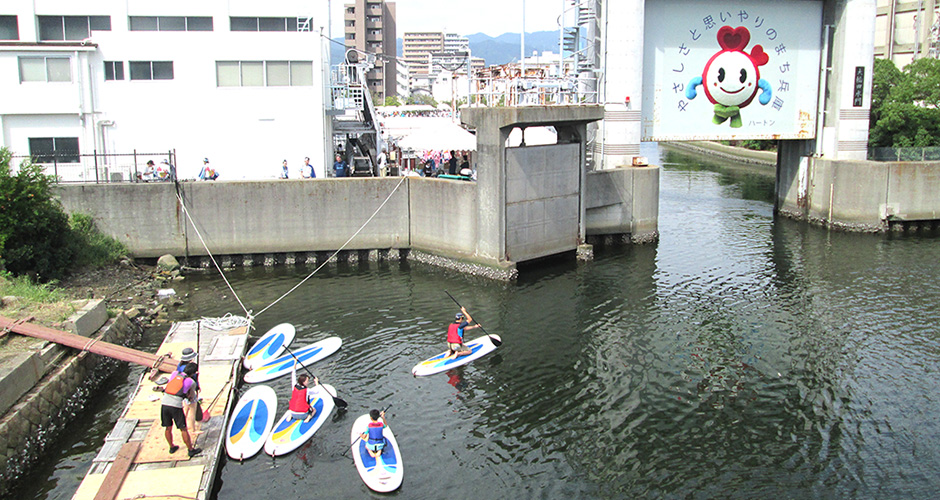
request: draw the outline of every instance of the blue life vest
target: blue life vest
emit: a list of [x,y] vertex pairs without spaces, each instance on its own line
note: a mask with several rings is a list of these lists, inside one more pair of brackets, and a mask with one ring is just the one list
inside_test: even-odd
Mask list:
[[384,424],[377,422],[370,422],[368,429],[368,444],[384,444],[385,439],[383,433]]

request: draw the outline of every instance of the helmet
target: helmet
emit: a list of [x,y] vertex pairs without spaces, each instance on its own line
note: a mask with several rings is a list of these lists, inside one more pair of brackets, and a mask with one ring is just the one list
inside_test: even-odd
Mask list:
[[455,318],[457,320],[459,320],[464,318],[464,316],[462,312],[457,312]]

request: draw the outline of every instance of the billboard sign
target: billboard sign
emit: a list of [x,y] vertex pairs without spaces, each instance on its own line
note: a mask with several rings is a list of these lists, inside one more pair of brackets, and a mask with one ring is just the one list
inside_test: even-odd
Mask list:
[[642,120],[642,139],[646,141],[772,139],[809,139],[815,136],[821,44],[822,2],[813,0],[779,1],[651,0],[646,2]]

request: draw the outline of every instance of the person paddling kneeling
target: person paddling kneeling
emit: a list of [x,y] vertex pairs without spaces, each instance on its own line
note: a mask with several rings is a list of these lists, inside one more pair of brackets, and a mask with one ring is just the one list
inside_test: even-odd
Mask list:
[[289,410],[291,414],[291,420],[297,420],[304,419],[304,422],[309,422],[313,417],[317,410],[310,404],[311,396],[319,391],[318,378],[314,376],[313,381],[314,385],[312,389],[307,389],[308,376],[304,374],[298,376],[296,373],[298,363],[295,360],[292,373],[292,394],[289,403]]
[[461,307],[461,311],[456,314],[454,322],[448,326],[447,339],[450,354],[444,359],[453,359],[459,356],[471,354],[472,350],[463,344],[464,335],[464,331],[480,327],[479,323],[475,325],[469,325],[473,320],[464,307]]
[[375,458],[382,454],[386,445],[386,440],[383,433],[383,429],[388,425],[385,419],[385,412],[376,409],[372,409],[369,414],[371,419],[366,432],[361,433],[361,439],[366,440],[366,448],[371,457]]

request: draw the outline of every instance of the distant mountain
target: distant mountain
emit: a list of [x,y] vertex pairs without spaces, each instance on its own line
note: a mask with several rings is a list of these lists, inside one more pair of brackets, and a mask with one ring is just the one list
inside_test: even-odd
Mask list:
[[[466,35],[469,40],[471,52],[474,57],[480,57],[484,59],[486,65],[500,65],[519,60],[521,48],[520,33],[507,33],[494,37],[481,33]],[[534,50],[538,52],[549,51],[558,53],[559,30],[525,33],[526,56],[531,56]],[[330,51],[332,64],[339,64],[343,61],[345,52],[343,45],[344,38],[333,38]],[[399,37],[396,41],[396,48],[399,59],[403,54],[403,39]]]
[[[470,48],[473,56],[484,58],[487,66],[504,64],[519,60],[521,53],[521,42],[519,33],[507,33],[494,37],[481,33],[466,36],[470,41]],[[526,33],[525,42],[526,55],[531,56],[534,50],[539,53],[550,51],[557,53],[558,49],[559,31],[545,31]]]

